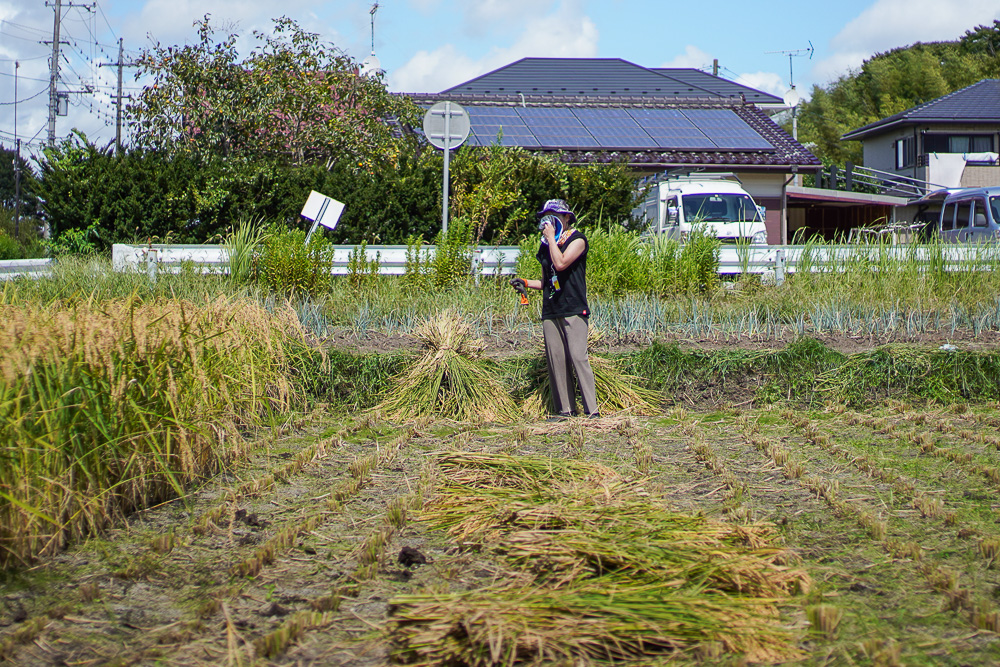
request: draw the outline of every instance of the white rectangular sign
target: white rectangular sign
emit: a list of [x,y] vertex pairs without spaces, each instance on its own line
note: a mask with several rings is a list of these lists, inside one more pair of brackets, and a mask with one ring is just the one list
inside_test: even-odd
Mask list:
[[335,228],[345,207],[345,204],[312,190],[301,212],[302,216],[331,229]]

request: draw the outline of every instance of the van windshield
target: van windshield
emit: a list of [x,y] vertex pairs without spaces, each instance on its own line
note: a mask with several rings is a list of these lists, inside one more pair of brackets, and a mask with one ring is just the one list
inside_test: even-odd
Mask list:
[[757,222],[761,221],[758,210],[749,196],[736,194],[683,195],[684,214],[686,222]]
[[989,198],[989,203],[991,211],[991,215],[994,223],[1000,224],[1000,195],[994,195]]

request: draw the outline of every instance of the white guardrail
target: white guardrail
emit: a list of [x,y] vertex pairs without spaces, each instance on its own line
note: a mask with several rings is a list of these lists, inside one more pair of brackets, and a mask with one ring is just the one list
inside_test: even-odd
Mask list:
[[[185,265],[206,273],[227,273],[228,259],[225,247],[218,245],[136,245],[114,244],[112,254],[113,268],[118,271],[145,271],[154,279],[160,271],[179,272]],[[720,250],[719,272],[724,275],[747,274],[770,275],[779,285],[787,274],[801,269],[808,246],[751,246],[740,248],[725,244]],[[932,260],[931,247],[902,245],[888,246],[842,245],[813,247],[807,261],[810,271],[829,270],[823,265],[843,266],[847,263],[868,257],[925,262]],[[1000,244],[952,245],[938,247],[946,270],[958,269],[980,261],[994,264],[1000,261]],[[473,254],[473,269],[479,275],[513,274],[519,252],[516,246],[480,246]],[[378,260],[382,275],[404,275],[406,268],[407,246],[397,245],[366,246],[367,261]],[[0,281],[18,277],[38,277],[51,274],[51,259],[31,259],[0,261]],[[357,245],[334,246],[334,275],[350,274],[350,259]],[[435,246],[423,246],[419,252],[434,255]]]
[[[228,253],[222,245],[135,245],[113,244],[112,263],[115,271],[135,270],[158,271],[179,271],[186,263],[205,272],[228,273]],[[519,250],[516,246],[480,246],[473,253],[472,264],[479,275],[504,274],[513,274]],[[404,275],[406,270],[408,245],[368,245],[366,249],[366,261],[379,260],[380,274],[385,275]],[[349,245],[338,245],[334,247],[332,274],[337,275],[349,275],[351,258],[359,246]],[[436,249],[434,246],[421,246],[420,251],[422,260],[426,252],[432,257]]]
[[9,280],[20,277],[39,277],[51,275],[51,264],[52,260],[48,258],[34,259],[6,260],[0,261],[0,281]]

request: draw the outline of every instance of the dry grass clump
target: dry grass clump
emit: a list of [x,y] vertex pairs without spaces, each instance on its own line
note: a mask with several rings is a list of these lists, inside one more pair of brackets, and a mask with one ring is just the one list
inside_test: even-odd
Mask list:
[[638,585],[624,578],[597,581],[582,581],[557,589],[519,583],[501,590],[401,596],[392,599],[395,606],[393,639],[397,647],[395,657],[401,661],[426,665],[459,665],[480,666],[526,664],[561,664],[588,665],[596,662],[633,660],[694,649],[706,641],[718,641],[728,653],[741,653],[749,660],[767,662],[784,660],[797,655],[767,605],[739,599],[719,599],[675,587],[673,582]]
[[394,622],[391,634],[399,660],[429,664],[495,665],[518,662],[574,659],[576,663],[633,658],[693,649],[711,641],[753,660],[784,660],[798,655],[789,632],[779,626],[776,603],[809,586],[808,576],[785,566],[791,556],[777,545],[772,527],[761,525],[740,526],[670,512],[649,500],[638,486],[605,467],[584,462],[497,455],[455,453],[441,455],[438,493],[427,503],[417,519],[446,530],[461,546],[494,551],[516,568],[510,579],[496,588],[458,593],[417,595],[393,598]]
[[473,337],[470,325],[455,312],[445,311],[419,325],[414,333],[425,347],[424,353],[408,368],[393,378],[383,400],[375,409],[389,419],[400,421],[432,416],[468,421],[510,422],[519,418],[520,412],[503,383],[488,361],[482,358],[483,344]]
[[269,313],[253,301],[221,299],[201,306],[178,300],[143,301],[131,298],[97,303],[0,306],[4,327],[0,331],[0,439],[6,451],[0,464],[0,567],[29,562],[32,558],[59,550],[68,540],[101,530],[113,517],[181,493],[186,482],[213,471],[241,450],[240,431],[259,425],[267,414],[285,410],[305,396],[295,377],[309,364],[302,332],[291,309]]

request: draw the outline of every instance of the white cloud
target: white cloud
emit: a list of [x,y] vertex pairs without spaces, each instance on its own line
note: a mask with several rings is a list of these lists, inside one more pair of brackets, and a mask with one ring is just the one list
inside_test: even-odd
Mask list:
[[817,63],[813,70],[815,78],[829,81],[848,73],[848,69],[860,67],[863,61],[876,53],[907,46],[916,42],[955,40],[977,24],[988,24],[1000,17],[1000,8],[996,0],[877,0],[872,5],[844,27],[830,42],[833,55]]
[[670,68],[690,68],[701,69],[711,65],[713,61],[713,56],[693,45],[686,45],[683,53],[676,56],[671,60],[664,63],[659,67]]
[[519,20],[526,16],[542,14],[549,11],[555,0],[479,0],[463,6],[466,22],[475,33],[482,33],[487,26],[492,26],[497,22],[509,22]]
[[465,81],[485,72],[482,63],[476,62],[457,50],[454,46],[449,44],[432,51],[419,51],[400,69],[390,73],[390,88],[400,92],[436,92]]
[[[194,42],[197,34],[194,24],[209,13],[211,26],[222,33],[239,32],[245,40],[251,38],[254,30],[270,33],[273,18],[281,15],[290,16],[310,15],[313,4],[304,0],[284,0],[278,9],[268,0],[247,0],[237,3],[226,0],[148,0],[139,12],[130,14],[124,23],[123,31],[128,42],[148,44],[147,37],[153,41],[165,44],[179,44]],[[314,32],[329,32],[316,27],[314,19],[303,27]],[[365,9],[364,18],[369,18]]]
[[737,76],[734,80],[738,83],[749,86],[756,89],[776,95],[780,98],[789,88],[788,83],[779,73],[759,71],[754,73],[744,73]]
[[524,27],[516,41],[507,48],[495,48],[479,59],[471,58],[450,43],[432,51],[420,51],[404,65],[389,74],[389,86],[392,90],[404,92],[436,92],[458,84],[524,57],[593,57],[597,55],[598,30],[596,24],[588,17],[579,13],[574,3],[568,3],[551,15],[531,18]]

